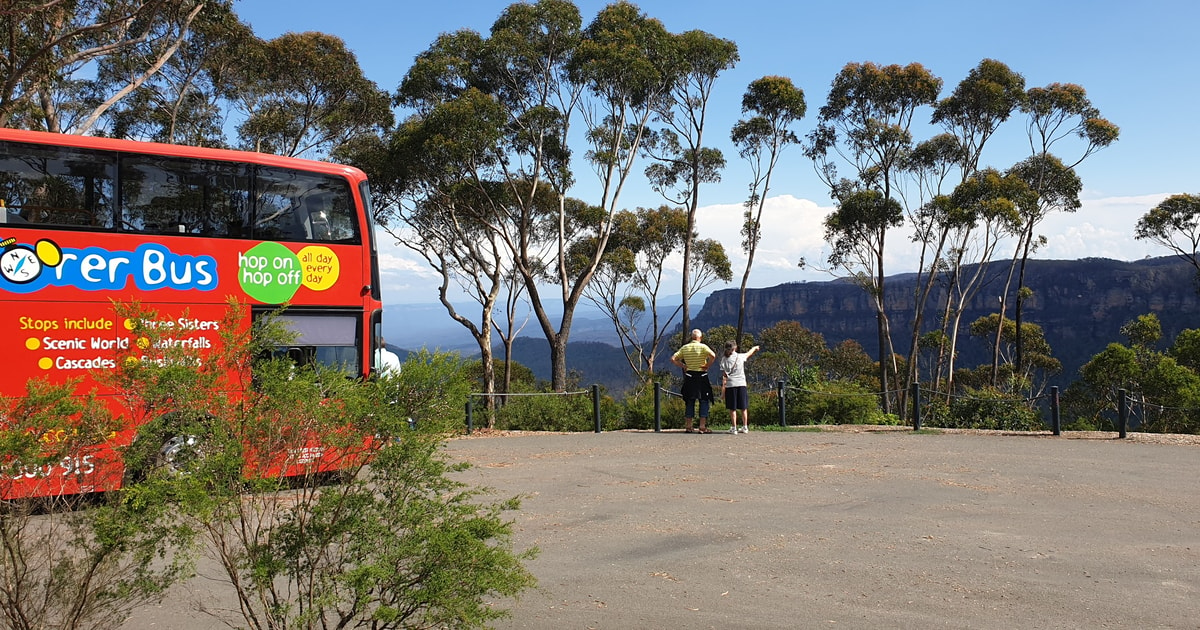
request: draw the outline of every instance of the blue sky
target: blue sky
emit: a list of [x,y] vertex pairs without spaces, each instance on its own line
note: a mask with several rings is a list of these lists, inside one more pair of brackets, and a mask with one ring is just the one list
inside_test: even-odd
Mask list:
[[[811,130],[833,77],[847,62],[920,63],[944,81],[944,96],[983,58],[997,59],[1025,77],[1027,88],[1060,82],[1081,84],[1100,113],[1121,128],[1120,141],[1086,160],[1078,170],[1084,182],[1083,207],[1078,213],[1048,217],[1041,230],[1049,242],[1036,257],[1070,259],[1095,256],[1131,260],[1170,253],[1131,236],[1137,219],[1169,194],[1200,191],[1200,169],[1193,153],[1200,144],[1200,84],[1197,80],[1200,50],[1195,27],[1200,21],[1200,4],[1191,0],[1101,1],[1009,0],[1004,2],[946,1],[886,2],[867,0],[854,3],[691,0],[635,3],[672,32],[700,29],[738,43],[740,63],[719,78],[709,119],[708,143],[724,150],[728,165],[721,183],[702,189],[701,237],[722,239],[733,262],[736,282],[745,266],[738,230],[749,174],[727,138],[729,129],[740,116],[740,98],[749,82],[764,75],[785,75],[805,91],[809,113],[795,128],[801,135]],[[486,32],[508,2],[485,0],[410,1],[406,0],[240,0],[236,9],[261,37],[315,30],[339,36],[357,55],[366,75],[384,89],[393,92],[415,57],[441,33],[465,28]],[[825,272],[797,269],[797,260],[821,261],[826,255],[820,223],[832,208],[827,193],[798,147],[792,147],[777,171],[765,218],[768,227],[751,276],[751,287],[765,287],[791,281],[830,279]],[[385,247],[385,302],[432,302],[435,298],[427,269],[401,248]],[[1027,155],[1022,122],[1013,121],[984,157],[987,164],[1003,169]],[[914,257],[905,233],[894,238],[888,273],[902,272]],[[645,187],[635,187],[622,197],[624,207],[657,206],[664,201]],[[607,2],[577,1],[586,24]]]

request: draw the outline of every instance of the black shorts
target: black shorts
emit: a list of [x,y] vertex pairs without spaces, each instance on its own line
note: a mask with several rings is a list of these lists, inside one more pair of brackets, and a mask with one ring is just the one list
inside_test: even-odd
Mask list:
[[733,387],[725,387],[724,392],[724,401],[725,405],[728,410],[744,410],[748,409],[748,386],[735,386]]

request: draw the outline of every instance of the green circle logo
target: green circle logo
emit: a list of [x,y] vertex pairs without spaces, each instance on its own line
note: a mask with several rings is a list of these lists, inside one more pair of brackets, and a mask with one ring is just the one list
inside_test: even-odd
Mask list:
[[290,300],[301,286],[303,278],[303,271],[298,256],[281,243],[271,242],[264,242],[239,255],[238,278],[244,292],[253,299],[270,304],[279,304]]

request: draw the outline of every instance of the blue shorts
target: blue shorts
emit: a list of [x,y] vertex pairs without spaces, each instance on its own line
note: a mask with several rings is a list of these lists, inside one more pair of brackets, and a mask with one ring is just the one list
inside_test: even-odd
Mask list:
[[[711,402],[708,400],[703,398],[699,400],[699,417],[704,418],[708,418]],[[696,405],[696,399],[690,398],[686,400],[686,409],[685,418],[693,418]]]
[[728,410],[748,410],[748,386],[724,387],[724,401],[725,405]]

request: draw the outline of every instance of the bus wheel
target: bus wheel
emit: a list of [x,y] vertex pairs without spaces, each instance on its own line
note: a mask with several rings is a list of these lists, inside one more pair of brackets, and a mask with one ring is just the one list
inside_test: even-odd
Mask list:
[[187,470],[202,457],[201,440],[195,433],[207,419],[202,419],[185,422],[179,414],[168,414],[152,421],[141,427],[125,455],[125,485],[148,479],[153,474],[178,474]]
[[155,459],[156,467],[163,469],[171,473],[176,474],[186,471],[192,463],[196,461],[201,455],[198,447],[199,441],[195,436],[187,435],[177,435],[169,438],[163,443]]

